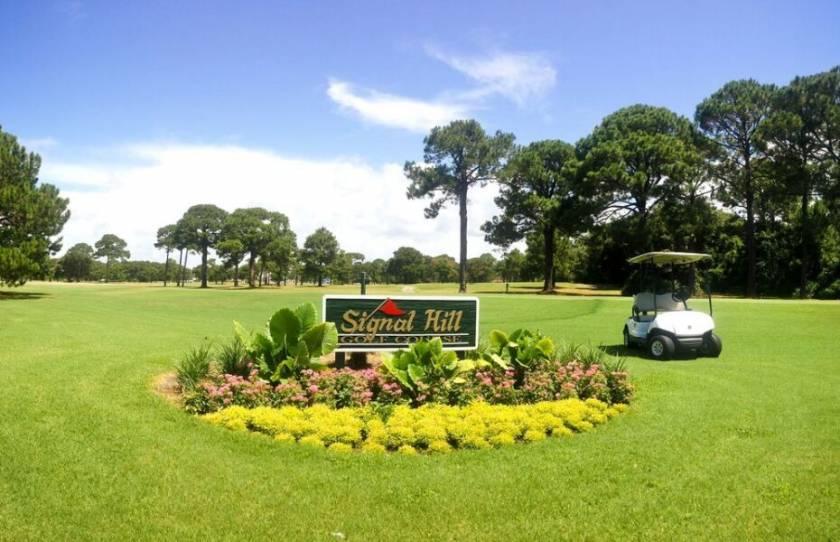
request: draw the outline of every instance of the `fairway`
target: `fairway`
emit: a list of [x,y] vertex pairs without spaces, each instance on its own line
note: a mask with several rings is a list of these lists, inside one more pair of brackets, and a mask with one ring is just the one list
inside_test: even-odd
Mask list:
[[[0,540],[106,539],[437,540],[769,539],[836,540],[840,535],[840,302],[716,299],[714,317],[725,347],[720,358],[662,363],[630,355],[627,363],[637,393],[629,411],[591,433],[486,451],[464,451],[448,456],[338,455],[215,427],[188,415],[153,392],[153,383],[185,349],[205,338],[228,338],[234,318],[250,328],[261,326],[273,310],[310,300],[320,308],[321,294],[354,292],[353,287],[244,290],[176,288],[118,285],[33,283],[0,297],[0,451]],[[481,336],[491,329],[536,328],[560,340],[617,346],[630,303],[628,298],[487,293],[500,285],[475,285],[481,304]],[[456,287],[424,285],[410,293],[453,293]],[[374,287],[369,291],[408,294],[402,287]]]

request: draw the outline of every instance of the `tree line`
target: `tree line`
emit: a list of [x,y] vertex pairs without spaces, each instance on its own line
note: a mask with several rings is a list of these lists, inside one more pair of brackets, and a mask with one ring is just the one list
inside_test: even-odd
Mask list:
[[[75,280],[155,277],[181,285],[194,277],[189,255],[200,254],[197,276],[204,287],[209,280],[245,280],[252,287],[272,281],[353,282],[362,271],[378,282],[458,281],[462,292],[468,283],[490,278],[526,279],[540,276],[545,292],[553,291],[557,279],[621,285],[631,276],[627,258],[643,251],[667,249],[711,252],[715,260],[711,272],[718,290],[750,296],[764,295],[840,297],[840,66],[821,73],[798,77],[781,87],[748,79],[729,82],[699,103],[691,120],[662,107],[636,103],[606,116],[589,134],[573,144],[557,140],[538,141],[518,147],[513,134],[498,131],[488,135],[476,120],[459,120],[434,129],[424,138],[423,161],[405,163],[408,198],[429,198],[425,216],[433,219],[450,203],[459,207],[459,258],[423,255],[410,247],[400,247],[389,260],[366,261],[362,254],[343,251],[332,233],[321,227],[299,247],[286,215],[261,208],[225,210],[210,204],[191,206],[177,222],[159,229],[156,246],[167,253],[162,272],[151,262],[129,264],[124,241],[107,235],[94,245],[76,244],[59,260],[49,258],[61,248],[60,232],[69,215],[68,202],[54,186],[38,182],[40,159],[0,129],[0,284],[18,285],[33,277],[59,276]],[[481,225],[487,240],[501,249],[499,261],[489,254],[467,259],[467,201],[472,190],[497,182],[499,214]],[[524,240],[525,253],[512,248]]]
[[715,263],[711,271],[718,289],[748,295],[840,296],[840,66],[828,71],[794,79],[783,88],[749,79],[729,82],[697,105],[693,121],[662,107],[638,104],[616,110],[576,144],[551,139],[516,147],[513,134],[498,132],[489,136],[475,120],[456,121],[433,129],[425,139],[423,163],[405,163],[409,198],[430,198],[425,216],[434,219],[446,204],[457,204],[460,218],[460,291],[466,291],[466,260],[467,202],[469,191],[490,182],[498,182],[500,214],[481,226],[488,240],[504,249],[521,240],[542,244],[541,254],[531,253],[542,262],[543,291],[553,291],[559,271],[585,282],[623,284],[631,274],[626,259],[640,252],[662,249],[711,252]]

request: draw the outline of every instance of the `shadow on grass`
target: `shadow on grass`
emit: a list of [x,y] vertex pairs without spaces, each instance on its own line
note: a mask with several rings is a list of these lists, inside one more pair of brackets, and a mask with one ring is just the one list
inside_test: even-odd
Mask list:
[[518,286],[507,291],[503,289],[484,289],[470,290],[469,294],[511,294],[568,297],[584,296],[593,297],[621,297],[620,292],[607,289],[600,289],[596,288],[590,289],[581,289],[559,288],[549,292],[543,291],[541,287],[532,287]]
[[50,294],[43,293],[37,292],[22,292],[4,291],[0,291],[0,301],[9,300],[22,300],[39,299],[44,297],[48,297]]
[[[622,357],[630,357],[639,359],[643,359],[651,361],[658,361],[648,355],[646,351],[643,347],[627,347],[622,344],[617,344],[613,345],[600,345],[599,348],[606,353],[613,356]],[[671,359],[660,361],[663,363],[677,361],[694,361],[703,357],[696,354],[681,352],[674,355]]]

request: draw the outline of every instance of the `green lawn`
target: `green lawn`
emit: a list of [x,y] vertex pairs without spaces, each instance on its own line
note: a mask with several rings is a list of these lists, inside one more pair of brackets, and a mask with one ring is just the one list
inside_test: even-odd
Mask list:
[[[715,316],[725,347],[721,358],[661,363],[634,357],[627,360],[638,391],[632,410],[593,432],[535,444],[441,456],[339,456],[211,426],[181,412],[153,393],[152,379],[171,368],[174,357],[204,337],[228,337],[233,318],[257,327],[278,307],[310,300],[320,307],[321,290],[314,288],[255,291],[208,290],[112,285],[33,284],[0,298],[0,540],[109,539],[208,539],[337,540],[369,540],[754,539],[838,540],[840,529],[840,302],[717,300]],[[536,327],[560,340],[616,345],[630,301],[619,298],[481,294],[482,329]]]

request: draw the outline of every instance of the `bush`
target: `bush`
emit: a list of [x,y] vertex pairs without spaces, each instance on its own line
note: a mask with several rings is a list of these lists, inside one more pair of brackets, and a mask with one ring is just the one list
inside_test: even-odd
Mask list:
[[209,374],[211,369],[211,357],[212,349],[209,344],[204,343],[191,349],[179,360],[175,367],[177,380],[182,390],[186,392],[194,390]]
[[309,369],[325,369],[319,358],[332,352],[337,344],[337,332],[334,324],[328,322],[316,324],[316,313],[314,305],[310,303],[303,303],[295,309],[283,308],[274,313],[269,320],[264,331],[249,333],[238,322],[234,322],[235,337],[241,344],[247,356],[259,370],[260,376],[264,379],[277,383],[287,379],[299,377],[302,371]]
[[[185,392],[185,407],[192,413],[207,413],[231,406],[325,406],[336,409],[373,405],[378,407],[408,403],[415,407],[430,404],[465,406],[478,401],[494,404],[517,405],[574,398],[585,399],[594,398],[607,404],[628,403],[634,393],[622,360],[610,358],[601,349],[565,343],[557,348],[551,340],[537,332],[518,330],[508,335],[498,331],[491,332],[490,346],[473,354],[471,359],[460,360],[453,352],[444,351],[440,340],[421,341],[385,360],[377,370],[326,369],[311,361],[301,361],[292,372],[284,373],[285,361],[270,371],[255,366],[250,348],[268,339],[258,339],[259,333],[251,337],[251,347],[242,338],[243,332],[238,327],[237,338],[221,347],[218,358],[219,374],[210,369],[210,349],[206,345],[192,350],[182,361],[179,379]],[[298,309],[304,315],[314,308]],[[292,341],[290,333],[283,340]]]
[[239,337],[234,337],[232,340],[221,345],[219,349],[218,356],[219,369],[222,373],[236,375],[245,377],[249,375],[252,365],[247,358],[245,346]]
[[206,421],[236,430],[248,430],[263,433],[283,442],[293,442],[343,452],[357,450],[374,453],[388,451],[412,455],[420,452],[445,453],[457,449],[482,449],[539,441],[551,437],[563,437],[593,429],[626,409],[626,405],[611,406],[594,398],[585,400],[569,399],[518,405],[494,405],[478,402],[465,406],[453,406],[429,404],[414,409],[406,405],[397,405],[386,419],[371,406],[333,409],[321,404],[301,409],[291,407],[277,408],[264,407],[246,408],[236,406],[203,416]]

